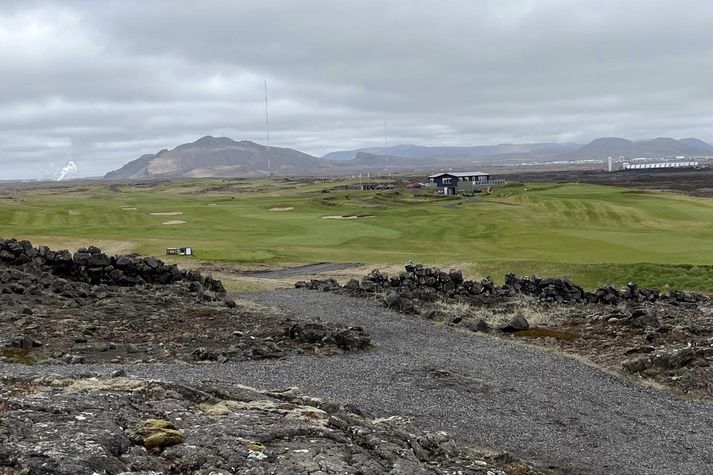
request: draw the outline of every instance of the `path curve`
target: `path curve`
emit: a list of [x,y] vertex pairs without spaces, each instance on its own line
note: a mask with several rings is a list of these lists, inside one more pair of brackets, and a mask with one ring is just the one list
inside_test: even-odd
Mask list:
[[367,300],[323,292],[293,289],[240,295],[259,303],[275,306],[301,316],[365,327],[372,337],[375,349],[332,357],[294,356],[279,360],[248,361],[230,364],[185,365],[181,364],[28,366],[0,365],[0,375],[23,372],[72,373],[108,372],[121,366],[129,376],[190,382],[200,380],[226,381],[264,388],[299,386],[304,393],[351,402],[381,416],[400,415],[410,417],[424,429],[447,431],[461,441],[507,450],[520,457],[542,461],[577,473],[638,474],[694,474],[713,473],[713,404],[678,399],[662,391],[621,380],[570,358],[486,336],[475,335],[389,311]]
[[311,264],[266,271],[253,271],[244,272],[243,275],[251,277],[270,279],[280,279],[290,277],[318,275],[325,273],[332,272],[354,268],[362,266],[362,264],[354,263],[330,263],[327,262],[323,263]]
[[409,416],[425,428],[446,431],[464,441],[508,450],[519,456],[540,460],[565,468],[586,469],[594,473],[649,474],[713,473],[713,405],[679,399],[667,393],[620,379],[570,358],[486,336],[478,336],[387,310],[367,300],[322,292],[302,290],[280,290],[243,296],[262,304],[272,305],[296,314],[349,325],[361,325],[369,331],[376,346],[372,351],[335,358],[294,357],[283,361],[265,362],[245,376],[247,383],[260,386],[297,385],[307,393],[350,401],[382,415],[399,414]]

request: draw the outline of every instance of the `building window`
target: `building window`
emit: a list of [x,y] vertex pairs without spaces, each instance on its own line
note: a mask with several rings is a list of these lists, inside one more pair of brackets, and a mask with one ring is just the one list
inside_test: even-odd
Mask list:
[[450,184],[451,182],[451,178],[443,178],[443,181],[442,179],[443,184]]

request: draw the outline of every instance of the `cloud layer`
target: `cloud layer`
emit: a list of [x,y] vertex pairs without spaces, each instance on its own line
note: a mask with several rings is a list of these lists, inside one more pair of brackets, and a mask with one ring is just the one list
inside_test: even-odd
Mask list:
[[542,141],[587,141],[599,136],[616,135],[637,139],[665,136],[713,138],[713,3],[708,1],[608,0],[477,0],[367,0],[340,2],[329,0],[194,1],[124,0],[120,2],[8,0],[0,13],[0,179],[52,178],[72,159],[84,176],[101,175],[134,158],[210,134],[265,142],[263,80],[269,81],[271,143],[319,155],[333,150],[383,144],[384,121],[388,122],[389,142],[452,145]]

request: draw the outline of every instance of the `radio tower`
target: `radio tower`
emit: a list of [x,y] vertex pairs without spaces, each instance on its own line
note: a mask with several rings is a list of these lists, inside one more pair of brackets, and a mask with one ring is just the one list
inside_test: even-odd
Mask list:
[[387,136],[387,123],[385,119],[384,124],[384,151],[386,170],[388,174],[389,178],[389,185],[391,180],[390,177],[390,173],[388,170],[388,151]]
[[268,173],[270,172],[271,166],[269,153],[270,151],[270,139],[269,126],[268,105],[267,84],[267,80],[264,81],[265,99],[265,109],[266,131],[266,142],[268,155],[267,159],[267,163]]

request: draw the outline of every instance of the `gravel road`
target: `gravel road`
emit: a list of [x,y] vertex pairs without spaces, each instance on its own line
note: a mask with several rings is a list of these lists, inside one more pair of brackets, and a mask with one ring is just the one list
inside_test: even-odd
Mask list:
[[[410,417],[425,429],[444,430],[463,441],[508,450],[518,456],[576,472],[632,474],[713,474],[713,405],[678,399],[664,392],[621,380],[569,358],[485,336],[469,334],[383,309],[369,301],[329,293],[301,290],[278,290],[264,293],[244,294],[240,297],[285,309],[291,313],[349,325],[361,325],[368,330],[375,345],[373,350],[334,357],[297,356],[279,360],[267,360],[219,365],[154,365],[124,366],[129,375],[171,380],[225,380],[258,387],[298,386],[307,394],[349,401],[383,416],[399,414]],[[49,372],[75,372],[110,371],[114,365],[77,365],[42,368]],[[0,365],[0,373],[39,370],[35,368]]]
[[270,279],[279,279],[291,277],[308,276],[313,276],[321,274],[359,267],[363,264],[356,263],[320,263],[291,267],[277,270],[253,272],[245,272],[245,275],[252,277]]

